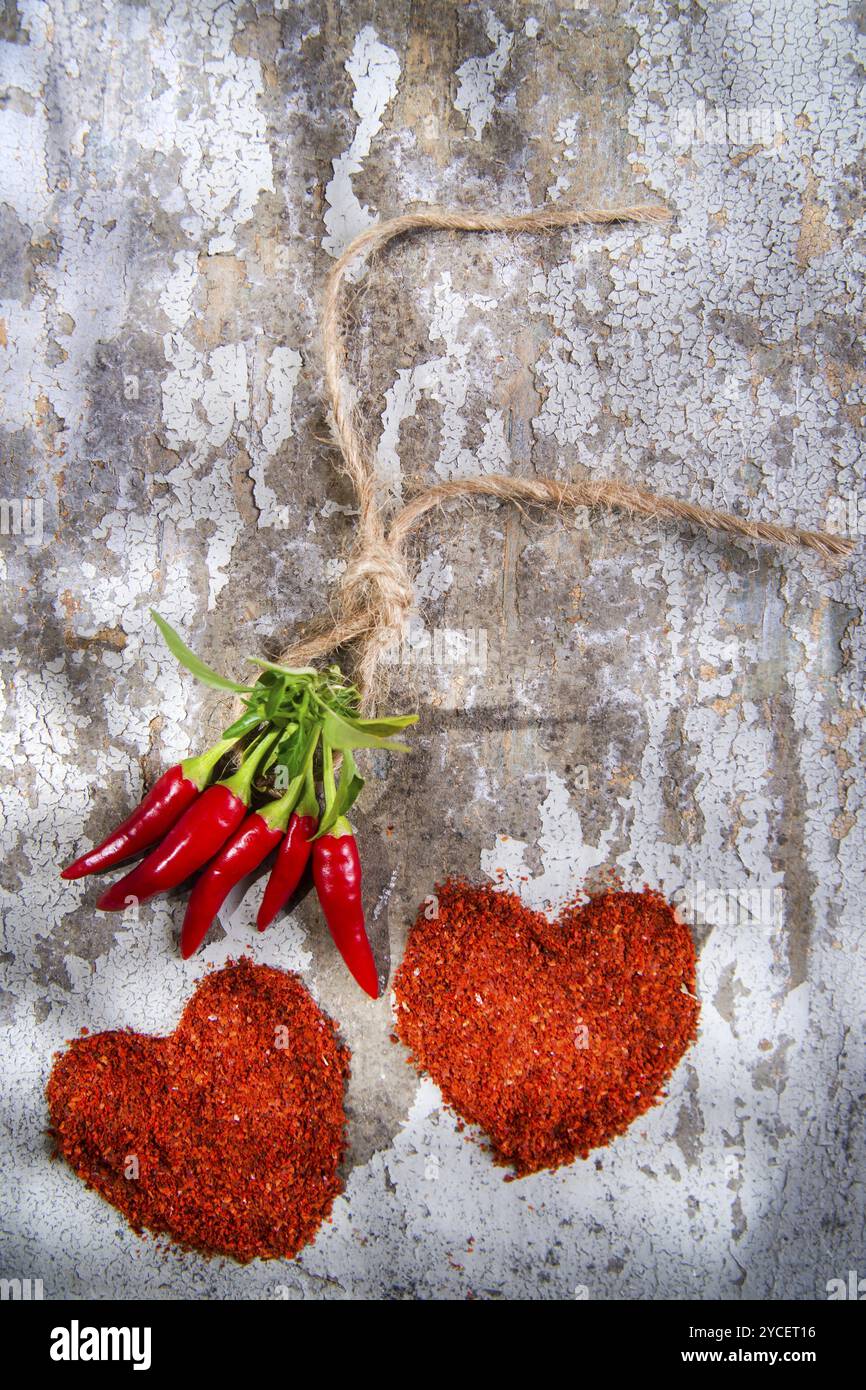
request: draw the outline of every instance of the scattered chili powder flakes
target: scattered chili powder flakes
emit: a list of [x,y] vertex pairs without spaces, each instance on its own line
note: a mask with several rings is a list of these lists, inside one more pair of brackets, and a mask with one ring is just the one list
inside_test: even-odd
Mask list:
[[46,1090],[56,1148],[83,1179],[122,1212],[134,1230],[166,1234],[186,1248],[229,1255],[244,1264],[254,1258],[291,1258],[314,1237],[342,1186],[336,1173],[345,1147],[344,1087],[349,1074],[349,1055],[331,1023],[296,976],[243,959],[207,976],[196,988],[173,1035],[163,1038],[119,1030],[80,1038],[56,1058]]
[[604,892],[584,906],[568,906],[555,925],[523,905],[513,893],[451,880],[438,888],[438,917],[429,921],[421,909],[395,981],[398,1036],[411,1051],[413,1063],[437,1082],[447,1103],[466,1119],[483,1127],[492,1142],[496,1162],[511,1166],[517,1176],[559,1166],[608,1143],[659,1100],[662,1087],[695,1036],[699,1009],[695,994],[695,952],[690,932],[658,892]]

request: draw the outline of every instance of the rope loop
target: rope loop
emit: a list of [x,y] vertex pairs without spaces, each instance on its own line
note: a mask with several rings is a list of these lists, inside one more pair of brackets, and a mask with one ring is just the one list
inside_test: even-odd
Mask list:
[[853,541],[825,532],[804,530],[746,518],[663,496],[621,482],[585,480],[567,483],[545,478],[488,474],[440,483],[419,494],[389,518],[376,497],[375,458],[342,382],[345,360],[342,288],[358,257],[370,255],[398,237],[416,231],[431,230],[520,233],[546,231],[587,225],[640,224],[659,225],[671,219],[665,206],[644,204],[610,209],[547,208],[513,216],[476,212],[433,210],[405,214],[372,226],[355,238],[332,267],[325,286],[322,329],[324,367],[332,435],[357,500],[359,520],[356,541],[337,593],[337,611],[314,620],[304,638],[294,643],[281,660],[294,666],[314,661],[349,643],[357,643],[355,678],[368,707],[384,694],[382,655],[400,634],[415,597],[405,557],[405,542],[429,511],[450,500],[464,501],[482,496],[516,504],[559,508],[606,507],[770,544],[804,547],[834,565],[852,553]]

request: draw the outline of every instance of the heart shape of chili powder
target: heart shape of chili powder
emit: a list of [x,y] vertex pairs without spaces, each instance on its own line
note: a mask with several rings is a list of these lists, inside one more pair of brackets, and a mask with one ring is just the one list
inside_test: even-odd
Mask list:
[[699,1009],[695,993],[695,950],[689,931],[659,893],[606,892],[582,906],[566,907],[556,924],[524,906],[514,894],[453,881],[437,888],[437,916],[420,911],[395,981],[397,1033],[418,1069],[429,1073],[454,1111],[487,1132],[496,1161],[511,1166],[516,1176],[557,1167],[610,1142],[660,1099],[663,1085],[695,1036]]
[[205,977],[195,990],[174,1033],[163,1038],[116,1030],[75,1039],[67,1052],[57,1054],[46,1091],[57,1149],[84,1180],[117,1208],[135,1230],[167,1235],[184,1247],[228,1255],[243,1263],[255,1258],[290,1258],[314,1237],[342,1186],[337,1172],[345,1144],[344,1088],[348,1075],[348,1050],[338,1041],[335,1027],[296,976],[243,959]]

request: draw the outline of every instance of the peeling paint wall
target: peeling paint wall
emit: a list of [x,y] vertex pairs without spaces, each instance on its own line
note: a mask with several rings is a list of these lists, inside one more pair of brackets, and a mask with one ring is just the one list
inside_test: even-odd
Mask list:
[[293,1265],[237,1267],[192,1257],[165,1262],[47,1155],[41,1094],[53,1050],[82,1027],[172,1028],[192,978],[174,950],[181,900],[146,907],[137,921],[96,916],[88,882],[60,886],[55,866],[102,837],[159,770],[225,724],[225,709],[167,659],[147,612],[153,604],[212,662],[234,672],[323,606],[352,529],[353,505],[324,441],[317,301],[327,267],[360,229],[409,206],[581,204],[664,199],[677,214],[673,226],[515,239],[429,236],[396,245],[356,286],[350,369],[376,438],[381,498],[399,503],[424,483],[480,471],[635,479],[663,492],[790,523],[862,531],[863,321],[863,8],[827,0],[784,5],[750,0],[428,3],[16,0],[1,23],[0,360],[2,639],[3,1275],[42,1278],[47,1296],[823,1298],[827,1282],[863,1265],[863,564],[834,577],[813,562],[607,516],[539,519],[479,504],[468,517],[451,512],[417,544],[419,614],[394,675],[394,702],[423,713],[411,756],[389,764],[371,755],[359,821],[379,959],[398,961],[416,906],[447,872],[500,878],[541,909],[616,870],[626,885],[662,884],[693,918],[701,949],[702,1033],[659,1106],[613,1147],[566,1171],[507,1184],[391,1044],[388,999],[373,1007],[347,983],[309,902],[261,941],[252,931],[258,888],[204,956],[217,963],[240,951],[300,972],[352,1047],[351,1156],[333,1222]]

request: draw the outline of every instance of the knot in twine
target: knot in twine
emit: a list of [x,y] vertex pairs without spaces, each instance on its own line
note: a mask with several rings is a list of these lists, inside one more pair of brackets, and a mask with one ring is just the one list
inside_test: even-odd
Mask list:
[[399,640],[414,601],[414,589],[404,556],[393,540],[378,537],[356,543],[339,586],[340,606],[344,617],[351,622],[362,623],[363,649],[358,658],[357,682],[362,691],[372,689],[379,665],[386,650]]
[[280,659],[291,666],[312,663],[348,644],[356,644],[354,676],[367,708],[384,695],[383,655],[401,636],[415,597],[405,555],[406,540],[428,511],[448,501],[464,501],[482,496],[515,504],[558,508],[605,507],[780,546],[803,546],[832,564],[851,554],[854,542],[829,533],[782,526],[774,522],[754,521],[641,489],[619,481],[578,480],[566,484],[553,479],[487,474],[441,483],[422,492],[389,519],[376,497],[375,454],[358,424],[341,379],[345,355],[342,290],[350,268],[360,255],[369,255],[401,235],[427,229],[513,233],[623,223],[659,224],[670,220],[670,212],[660,205],[637,205],[611,209],[545,209],[513,216],[442,210],[406,214],[374,225],[354,239],[330,271],[325,288],[322,329],[325,381],[330,404],[330,427],[342,464],[358,502],[358,530],[336,596],[335,612],[319,616]]

